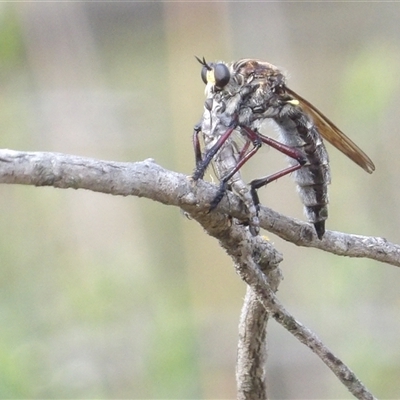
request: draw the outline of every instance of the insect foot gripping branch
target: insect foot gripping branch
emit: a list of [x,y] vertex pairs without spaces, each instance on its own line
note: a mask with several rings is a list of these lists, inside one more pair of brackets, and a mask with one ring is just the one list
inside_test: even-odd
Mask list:
[[[286,78],[278,68],[266,62],[252,59],[244,59],[228,64],[223,62],[209,63],[196,57],[202,65],[201,77],[206,85],[204,110],[200,123],[195,126],[193,138],[196,161],[196,166],[193,176],[194,180],[202,178],[208,165],[212,163],[220,184],[218,194],[212,202],[210,209],[215,208],[223,197],[226,190],[231,189],[242,199],[248,210],[250,231],[255,235],[259,233],[259,220],[258,215],[259,201],[257,193],[258,189],[283,176],[292,173],[308,220],[314,225],[317,236],[321,240],[325,232],[325,221],[328,216],[328,186],[331,181],[328,153],[323,142],[323,137],[370,174],[375,170],[374,164],[366,154],[314,106],[286,86]],[[252,181],[247,185],[241,178],[240,169],[258,150],[264,143],[289,156],[290,166],[280,171]],[[274,121],[279,128],[281,143],[260,133],[260,127],[267,118]],[[204,144],[201,149],[199,134],[201,134]]]

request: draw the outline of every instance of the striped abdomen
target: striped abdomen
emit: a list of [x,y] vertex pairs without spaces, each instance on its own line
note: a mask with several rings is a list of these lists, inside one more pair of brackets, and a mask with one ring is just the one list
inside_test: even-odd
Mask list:
[[[285,144],[299,149],[306,155],[308,162],[298,170],[293,173],[294,179],[298,186],[298,191],[304,205],[305,213],[309,221],[313,223],[316,229],[319,238],[322,238],[325,231],[325,221],[328,216],[328,195],[327,187],[331,181],[328,154],[320,136],[313,122],[308,115],[304,113],[300,107],[286,104],[274,119],[280,128],[281,137]],[[291,160],[291,164],[296,164],[296,160]]]

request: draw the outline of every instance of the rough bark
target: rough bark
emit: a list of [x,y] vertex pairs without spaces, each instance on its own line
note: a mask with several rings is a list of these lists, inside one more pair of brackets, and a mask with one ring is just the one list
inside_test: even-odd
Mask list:
[[[202,225],[209,235],[214,236],[233,260],[238,275],[247,283],[248,287],[240,321],[237,371],[238,399],[267,399],[265,370],[267,350],[266,333],[268,319],[272,317],[300,341],[311,349],[325,363],[357,399],[375,399],[348,367],[321,342],[317,336],[293,317],[280,302],[275,294],[281,278],[279,266],[282,257],[272,244],[260,236],[252,236],[244,224],[246,220],[246,213],[243,205],[235,195],[228,192],[215,211],[209,213],[208,208],[217,191],[216,185],[200,180],[195,184],[188,176],[163,169],[152,160],[133,163],[126,163],[98,160],[56,153],[24,152],[9,150],[0,150],[0,184],[20,184],[61,188],[84,189],[116,195],[145,197],[164,204],[179,207],[192,218]],[[261,207],[260,218],[262,227],[299,246],[315,247],[338,255],[369,258],[400,267],[400,247],[382,238],[351,235],[338,232],[327,231],[322,241],[317,238],[311,225],[279,214],[265,207]]]

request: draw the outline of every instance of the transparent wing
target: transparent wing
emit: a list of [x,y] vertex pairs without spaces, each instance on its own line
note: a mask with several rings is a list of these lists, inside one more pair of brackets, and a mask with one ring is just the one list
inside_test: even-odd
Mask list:
[[300,105],[304,110],[307,113],[311,116],[320,134],[324,138],[367,172],[371,173],[375,170],[375,166],[371,159],[349,138],[315,107],[306,100],[290,89],[286,88],[287,93],[291,95],[295,99],[299,101]]

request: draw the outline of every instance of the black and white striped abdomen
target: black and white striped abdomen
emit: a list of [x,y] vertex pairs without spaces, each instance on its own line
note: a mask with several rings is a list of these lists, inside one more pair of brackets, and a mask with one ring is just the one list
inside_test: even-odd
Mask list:
[[[299,194],[305,207],[305,213],[309,221],[315,224],[320,222],[323,229],[323,222],[327,219],[328,213],[327,209],[328,199],[328,192],[327,187],[331,181],[328,155],[322,139],[313,122],[308,115],[303,112],[300,107],[289,105],[283,107],[279,114],[274,120],[278,124],[282,141],[289,146],[297,148],[303,152],[307,158],[307,163],[292,174],[297,185]],[[297,164],[296,160],[291,159],[290,164]]]

